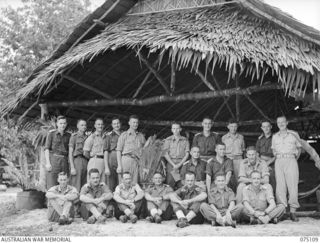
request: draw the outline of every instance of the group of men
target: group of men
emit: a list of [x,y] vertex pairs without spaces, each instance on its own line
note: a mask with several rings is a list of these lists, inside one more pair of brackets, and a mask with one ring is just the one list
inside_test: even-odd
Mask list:
[[80,119],[77,124],[78,131],[71,135],[65,131],[67,124],[66,118],[61,116],[57,118],[57,129],[49,132],[45,148],[47,177],[48,219],[63,224],[70,224],[75,213],[79,213],[89,224],[105,222],[107,218],[114,216],[122,222],[130,221],[134,223],[140,218],[146,217],[151,222],[159,223],[163,220],[170,220],[175,215],[178,219],[177,226],[182,228],[192,224],[202,224],[206,219],[213,225],[231,226],[235,227],[237,222],[247,222],[255,224],[277,223],[284,213],[288,204],[290,208],[290,219],[297,222],[296,210],[299,206],[298,199],[298,185],[299,173],[297,161],[300,155],[301,147],[299,135],[294,131],[287,129],[288,122],[284,116],[276,118],[279,132],[272,134],[270,121],[261,122],[263,134],[257,139],[256,146],[245,147],[244,137],[237,132],[238,125],[236,121],[230,120],[227,127],[229,132],[220,138],[218,134],[211,131],[213,121],[207,117],[202,120],[203,131],[194,136],[191,148],[188,139],[180,134],[182,129],[180,124],[174,122],[171,127],[172,135],[165,139],[163,145],[163,159],[166,168],[155,172],[150,185],[141,188],[139,173],[141,151],[146,142],[144,135],[137,131],[139,123],[138,117],[134,115],[129,118],[129,130],[122,132],[119,118],[112,118],[112,131],[103,135],[104,125],[102,119],[96,119],[94,126],[96,131],[86,137],[86,122]]

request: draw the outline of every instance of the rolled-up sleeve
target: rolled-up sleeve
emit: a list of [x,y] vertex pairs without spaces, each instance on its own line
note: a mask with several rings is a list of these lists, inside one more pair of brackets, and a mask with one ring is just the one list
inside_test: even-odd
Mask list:
[[126,134],[122,133],[119,138],[117,143],[117,147],[116,149],[117,151],[121,151],[122,152],[124,148],[125,139],[125,135]]
[[49,132],[47,135],[44,149],[52,150],[52,143],[53,137],[53,133]]
[[83,150],[86,151],[91,151],[93,144],[93,139],[91,135],[85,140]]

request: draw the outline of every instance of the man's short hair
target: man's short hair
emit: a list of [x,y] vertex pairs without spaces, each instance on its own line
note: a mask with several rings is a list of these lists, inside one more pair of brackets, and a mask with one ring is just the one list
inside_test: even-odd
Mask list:
[[90,169],[88,173],[89,177],[92,175],[90,174],[97,173],[100,175],[100,173],[98,169],[97,168],[94,168]]
[[253,150],[253,151],[257,151],[255,146],[249,146],[246,148],[246,152]]
[[200,147],[195,145],[191,147],[190,152],[193,148],[197,148],[200,149]]
[[278,120],[280,118],[285,118],[286,121],[287,119],[288,118],[284,115],[279,115],[281,116],[278,116],[276,120]]
[[260,171],[256,170],[254,170],[250,173],[250,177],[252,177],[252,175],[256,173],[260,175],[260,178],[262,176]]
[[264,119],[263,121],[262,119],[261,125],[264,123],[269,123],[271,126],[271,121],[266,119]]
[[160,171],[156,171],[153,175],[154,177],[157,173],[158,174],[162,177],[164,177],[164,176]]
[[231,124],[238,124],[238,121],[235,119],[232,118],[228,120],[228,125]]
[[221,142],[219,142],[215,144],[215,148],[217,148],[217,146],[225,146],[223,147],[227,146],[223,143]]
[[115,120],[119,120],[120,123],[120,118],[118,116],[114,116],[113,118],[112,116],[111,122],[113,122]]
[[208,116],[204,116],[206,117],[203,117],[202,121],[207,120],[208,120],[212,121],[213,119]]
[[130,115],[129,120],[130,122],[131,119],[135,119],[139,120],[139,117],[137,115],[133,114],[134,115]]
[[82,121],[86,122],[86,120],[80,118],[80,119],[77,120],[77,125]]
[[181,128],[181,124],[178,122],[174,121],[171,125],[171,127],[174,125],[179,125],[180,129]]
[[67,120],[67,118],[65,116],[61,115],[59,115],[56,120],[58,122],[60,120]]
[[217,172],[219,173],[215,174],[214,180],[215,179],[218,177],[222,177],[226,178],[226,174],[222,172]]
[[185,175],[185,179],[187,175],[193,175],[195,178],[195,173],[192,171],[187,171]]
[[100,121],[104,122],[102,118],[101,117],[97,117],[99,118],[96,118],[94,123],[95,123],[100,120]]
[[58,177],[63,176],[67,176],[68,177],[67,173],[65,172],[60,172],[59,174],[58,172]]
[[131,173],[127,171],[126,171],[122,173],[124,174],[122,175],[130,175],[131,177]]

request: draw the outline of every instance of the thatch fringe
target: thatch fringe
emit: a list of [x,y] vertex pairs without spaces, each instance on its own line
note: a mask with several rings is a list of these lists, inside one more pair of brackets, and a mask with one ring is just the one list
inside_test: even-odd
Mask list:
[[90,61],[98,55],[124,47],[130,49],[139,49],[147,47],[151,53],[158,52],[162,55],[169,51],[170,58],[175,60],[177,69],[185,68],[191,64],[191,70],[197,70],[201,62],[205,62],[213,71],[215,67],[224,65],[229,73],[229,80],[234,78],[236,74],[244,73],[253,78],[262,78],[261,84],[266,71],[270,70],[278,76],[279,80],[285,87],[286,93],[293,92],[304,93],[309,82],[314,82],[318,86],[320,74],[320,47],[312,42],[308,42],[285,30],[277,27],[272,23],[255,16],[250,12],[235,5],[228,5],[189,10],[144,15],[127,16],[110,25],[99,35],[79,45],[55,61],[49,66],[41,71],[38,76],[19,91],[14,99],[10,100],[2,110],[2,114],[14,109],[17,105],[31,93],[41,95],[45,88],[48,88],[55,84],[56,77],[72,66],[84,63],[86,61]]

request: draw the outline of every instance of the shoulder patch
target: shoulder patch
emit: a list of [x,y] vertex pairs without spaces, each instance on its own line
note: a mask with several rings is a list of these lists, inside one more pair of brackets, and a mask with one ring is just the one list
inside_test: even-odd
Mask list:
[[105,133],[105,135],[111,135],[112,133],[112,131]]
[[195,191],[201,192],[203,190],[199,187],[195,187]]
[[49,133],[55,132],[57,130],[55,129],[51,129],[53,130],[49,130]]
[[258,138],[258,140],[262,138],[264,135],[262,133]]
[[261,185],[261,188],[265,190],[267,190],[267,186],[265,185]]
[[198,134],[197,132],[194,136],[194,137],[198,136],[202,134],[200,131]]
[[183,163],[183,165],[185,165],[189,163],[191,161],[189,160]]

